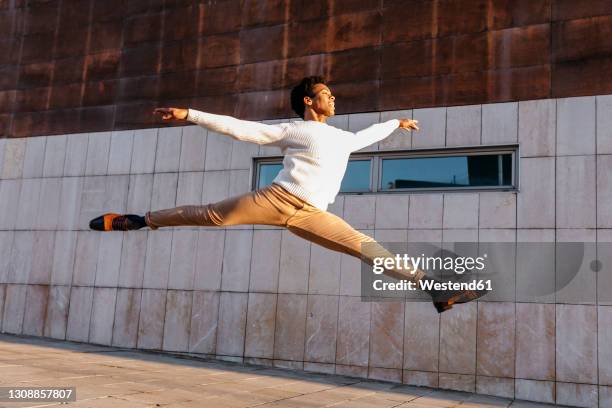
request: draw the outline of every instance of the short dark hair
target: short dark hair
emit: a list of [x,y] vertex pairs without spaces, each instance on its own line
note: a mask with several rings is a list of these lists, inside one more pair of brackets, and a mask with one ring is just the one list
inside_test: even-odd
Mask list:
[[310,76],[302,79],[300,83],[292,89],[291,94],[291,106],[294,112],[303,119],[304,119],[305,110],[304,99],[307,96],[311,98],[315,96],[313,89],[316,84],[326,84],[325,79],[320,76]]

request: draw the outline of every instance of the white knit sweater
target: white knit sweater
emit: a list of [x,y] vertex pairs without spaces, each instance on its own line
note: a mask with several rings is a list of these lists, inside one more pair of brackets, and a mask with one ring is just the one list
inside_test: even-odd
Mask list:
[[350,153],[372,144],[390,135],[400,125],[397,119],[374,125],[355,133],[345,131],[317,121],[303,121],[282,123],[273,125],[250,121],[240,120],[230,116],[212,114],[190,109],[187,120],[219,133],[225,134],[237,140],[279,147],[284,156],[283,168],[273,181],[293,194],[320,209],[326,210],[328,205],[333,202],[340,189],[341,182],[345,172]]

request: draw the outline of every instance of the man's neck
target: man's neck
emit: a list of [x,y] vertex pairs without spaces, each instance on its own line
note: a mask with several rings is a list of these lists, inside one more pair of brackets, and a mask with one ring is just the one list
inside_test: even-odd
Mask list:
[[328,117],[324,115],[316,113],[315,111],[311,109],[306,109],[304,117],[304,121],[318,121],[316,122],[326,123],[326,121]]

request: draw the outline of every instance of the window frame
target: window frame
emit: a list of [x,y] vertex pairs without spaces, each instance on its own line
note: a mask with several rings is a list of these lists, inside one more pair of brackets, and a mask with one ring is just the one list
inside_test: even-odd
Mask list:
[[[518,144],[503,144],[503,145],[469,146],[434,148],[425,148],[377,151],[353,153],[349,156],[349,161],[360,160],[370,160],[370,190],[357,192],[339,192],[339,195],[392,194],[446,192],[465,192],[508,191],[519,192],[519,163],[520,157]],[[381,189],[383,159],[409,159],[423,157],[443,157],[489,155],[494,154],[511,154],[512,165],[511,186],[494,186],[484,187],[480,186],[456,187],[400,188],[389,190]],[[282,164],[283,156],[279,155],[253,157],[253,175],[251,185],[252,190],[257,188],[260,172],[260,166],[267,163],[274,164]]]

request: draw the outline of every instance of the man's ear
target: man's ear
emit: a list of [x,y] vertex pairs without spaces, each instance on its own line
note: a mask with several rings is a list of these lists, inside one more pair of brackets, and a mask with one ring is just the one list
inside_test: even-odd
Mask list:
[[303,100],[305,105],[309,105],[308,106],[312,105],[312,99],[310,97],[306,96],[305,96]]

